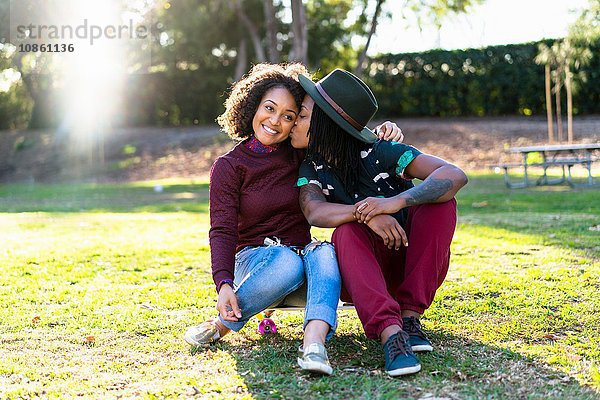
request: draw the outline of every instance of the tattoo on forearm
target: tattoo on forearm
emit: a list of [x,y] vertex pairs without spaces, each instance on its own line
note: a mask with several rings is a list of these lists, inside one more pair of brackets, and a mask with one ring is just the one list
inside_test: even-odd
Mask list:
[[452,180],[448,179],[429,179],[424,181],[419,185],[405,192],[406,198],[406,205],[409,206],[418,204],[431,203],[437,200],[452,189],[453,185]]
[[309,202],[314,200],[327,201],[321,190],[317,185],[313,184],[308,184],[301,187],[299,195],[300,201],[300,205],[303,212],[304,212]]

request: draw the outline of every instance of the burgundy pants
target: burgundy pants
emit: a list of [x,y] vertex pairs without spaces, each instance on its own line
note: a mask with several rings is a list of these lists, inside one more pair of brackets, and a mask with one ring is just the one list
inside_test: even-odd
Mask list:
[[432,303],[437,289],[445,278],[449,265],[450,247],[456,224],[456,201],[452,199],[446,203],[424,204],[410,207],[406,230],[409,246],[396,251],[388,249],[381,238],[370,230],[367,225],[355,222],[342,225],[335,229],[332,239],[337,254],[343,284],[341,298],[354,304],[367,337],[377,339],[385,328],[391,325],[402,325],[401,310],[411,310],[422,314]]

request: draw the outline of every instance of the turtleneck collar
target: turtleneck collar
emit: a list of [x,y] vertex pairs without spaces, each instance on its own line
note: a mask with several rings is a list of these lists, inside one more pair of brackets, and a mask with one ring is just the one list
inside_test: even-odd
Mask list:
[[280,148],[280,143],[272,145],[265,145],[258,140],[255,136],[251,136],[245,143],[244,141],[244,146],[250,150],[256,153],[263,154],[267,154],[275,151]]

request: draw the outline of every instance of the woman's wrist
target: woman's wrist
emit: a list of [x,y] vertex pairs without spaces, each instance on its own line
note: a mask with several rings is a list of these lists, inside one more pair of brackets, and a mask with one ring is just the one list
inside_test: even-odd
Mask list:
[[219,282],[216,289],[217,289],[217,293],[219,293],[223,285],[229,285],[232,289],[233,287],[233,280],[231,279],[224,279]]
[[395,196],[392,198],[394,207],[397,210],[394,212],[397,212],[401,210],[407,206],[406,204],[406,200],[401,194],[396,196]]

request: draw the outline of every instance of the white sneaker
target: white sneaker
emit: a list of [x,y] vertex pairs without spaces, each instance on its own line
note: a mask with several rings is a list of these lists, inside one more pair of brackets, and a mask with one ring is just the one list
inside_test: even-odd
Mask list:
[[330,365],[325,347],[320,343],[312,343],[303,351],[303,355],[297,359],[298,364],[302,370],[314,373],[321,374],[331,375],[333,371],[332,367]]
[[193,346],[200,346],[210,344],[215,342],[219,340],[221,336],[218,328],[214,320],[209,320],[197,326],[191,327],[187,330],[184,336],[184,340],[189,344]]

